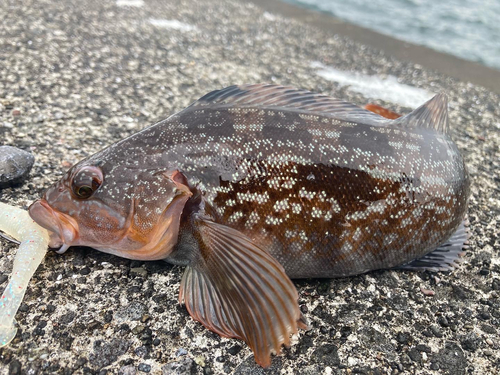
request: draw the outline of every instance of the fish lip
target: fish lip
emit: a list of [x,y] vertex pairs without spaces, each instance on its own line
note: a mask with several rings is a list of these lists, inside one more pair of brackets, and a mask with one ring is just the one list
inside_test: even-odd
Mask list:
[[78,226],[75,220],[68,216],[51,207],[47,201],[42,198],[31,205],[28,210],[30,216],[36,223],[49,231],[49,248],[59,248],[62,246],[72,246],[78,237]]

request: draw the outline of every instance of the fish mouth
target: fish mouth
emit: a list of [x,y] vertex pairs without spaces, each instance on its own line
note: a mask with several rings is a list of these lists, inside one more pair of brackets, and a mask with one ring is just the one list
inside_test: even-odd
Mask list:
[[68,247],[73,245],[78,237],[78,225],[74,219],[52,208],[45,199],[41,199],[36,201],[30,206],[28,211],[30,216],[36,223],[49,231],[49,247],[54,248],[59,248],[58,253],[64,253],[68,248]]

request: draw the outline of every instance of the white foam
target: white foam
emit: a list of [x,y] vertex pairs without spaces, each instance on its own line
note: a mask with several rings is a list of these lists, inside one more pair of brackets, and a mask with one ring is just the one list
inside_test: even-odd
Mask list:
[[172,29],[180,31],[187,32],[196,30],[196,27],[176,20],[160,19],[155,19],[151,18],[147,21],[154,26],[162,28]]
[[270,21],[276,21],[277,19],[277,17],[273,14],[268,12],[264,12],[263,14],[263,18]]
[[310,64],[312,68],[318,69],[316,73],[323,78],[332,81],[336,82],[341,86],[347,86],[350,90],[363,94],[366,98],[379,99],[399,104],[406,107],[414,108],[419,106],[434,96],[434,94],[428,91],[398,82],[397,78],[391,75],[384,76],[372,75],[368,75],[360,73],[353,73],[339,70],[323,64],[319,62],[314,62]]
[[142,0],[117,0],[116,3],[117,6],[126,7],[140,7],[144,6],[144,1]]

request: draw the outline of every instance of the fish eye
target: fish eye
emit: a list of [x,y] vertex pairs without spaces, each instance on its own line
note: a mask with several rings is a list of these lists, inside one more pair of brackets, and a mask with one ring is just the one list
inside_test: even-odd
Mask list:
[[94,193],[101,185],[103,181],[103,175],[101,169],[97,167],[93,166],[86,166],[78,170],[74,176],[72,182],[72,190],[75,196],[80,199],[87,199],[91,197]]

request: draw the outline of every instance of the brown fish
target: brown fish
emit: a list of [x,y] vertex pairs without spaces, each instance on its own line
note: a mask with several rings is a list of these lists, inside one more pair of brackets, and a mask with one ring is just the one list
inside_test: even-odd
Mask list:
[[449,136],[446,95],[439,94],[408,115],[395,120],[390,120],[341,100],[297,89],[272,85],[247,85],[231,87],[209,93],[182,111],[77,163],[29,209],[35,221],[52,232],[51,245],[63,252],[70,246],[83,245],[131,259],[162,260],[187,267],[181,283],[180,296],[192,317],[220,335],[245,340],[254,352],[256,361],[263,366],[269,366],[271,351],[279,352],[282,344],[288,345],[290,335],[303,325],[292,278],[349,276],[379,269],[399,267],[410,269],[450,269],[461,252],[467,237],[464,223],[469,192],[469,178],[461,155]]

